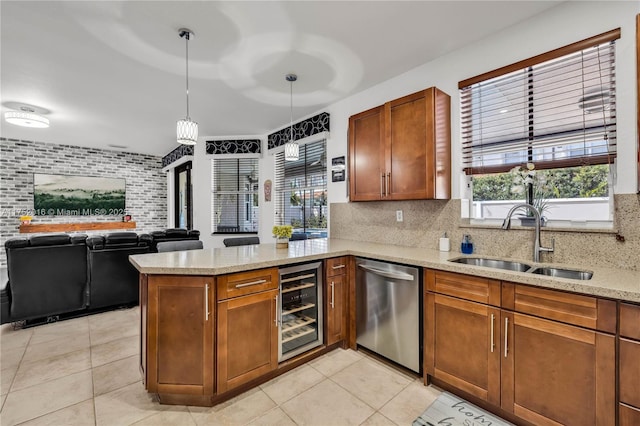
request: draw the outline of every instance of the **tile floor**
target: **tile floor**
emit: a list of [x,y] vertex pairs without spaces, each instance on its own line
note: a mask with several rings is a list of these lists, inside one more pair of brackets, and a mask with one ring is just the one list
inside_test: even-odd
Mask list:
[[359,352],[338,349],[222,404],[210,408],[160,405],[143,389],[138,368],[138,307],[96,315],[20,330],[13,330],[9,324],[0,329],[1,404],[0,421],[1,426],[22,425],[105,425],[279,425],[409,425],[441,392],[433,387],[424,387],[420,379],[397,370]]

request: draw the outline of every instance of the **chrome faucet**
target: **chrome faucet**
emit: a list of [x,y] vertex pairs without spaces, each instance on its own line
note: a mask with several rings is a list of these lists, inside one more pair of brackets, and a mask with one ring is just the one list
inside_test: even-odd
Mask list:
[[502,229],[506,230],[510,229],[511,223],[511,218],[514,212],[520,208],[527,209],[533,213],[535,221],[535,236],[533,252],[533,262],[540,262],[540,252],[554,252],[555,242],[552,238],[552,247],[550,248],[540,246],[541,236],[541,216],[537,209],[532,205],[525,203],[516,205],[510,209],[502,225]]

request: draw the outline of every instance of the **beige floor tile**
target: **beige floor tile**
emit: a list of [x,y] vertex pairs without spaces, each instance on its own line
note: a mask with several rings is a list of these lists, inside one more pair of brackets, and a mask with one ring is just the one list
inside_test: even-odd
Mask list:
[[278,407],[271,410],[248,424],[248,425],[253,426],[296,426],[296,424],[283,410]]
[[323,375],[313,368],[307,365],[303,365],[291,371],[268,382],[261,386],[262,390],[274,401],[278,404],[282,404],[293,397],[299,394],[325,379]]
[[162,405],[153,400],[153,396],[146,391],[141,383],[135,383],[96,397],[94,401],[96,417],[96,425],[100,426],[129,425],[159,412],[167,410],[170,406]]
[[26,347],[18,347],[10,349],[5,349],[3,346],[2,351],[2,355],[0,359],[0,367],[2,370],[7,369],[16,369],[23,358],[25,351]]
[[86,426],[95,424],[94,407],[92,399],[82,402],[42,416],[21,424],[20,426]]
[[362,355],[356,351],[350,350],[336,349],[308,364],[324,375],[329,377],[357,361],[361,359]]
[[23,362],[32,362],[73,352],[80,350],[89,348],[89,333],[86,331],[73,336],[69,338],[57,339],[35,344],[32,343],[28,346],[24,355]]
[[90,335],[91,343],[92,347],[121,339],[125,337],[139,336],[139,323],[128,319],[123,325],[116,325],[111,328],[103,328],[91,330]]
[[139,336],[133,335],[134,336],[125,337],[107,342],[108,343],[99,344],[91,347],[91,358],[92,366],[95,367],[132,356],[133,355],[138,355],[140,350],[139,347]]
[[198,425],[224,424],[225,425],[244,425],[260,417],[275,407],[277,405],[259,388],[254,388],[224,403],[208,409],[198,409],[194,407],[189,407],[192,415]]
[[415,381],[408,386],[389,402],[379,410],[381,414],[398,424],[411,424],[419,415],[423,413],[430,404],[441,394],[440,390],[434,387],[430,386],[425,387],[422,383]]
[[376,412],[361,424],[361,426],[396,426],[396,423],[395,423],[378,412]]
[[0,345],[2,352],[6,349],[14,349],[20,347],[25,347],[29,342],[33,334],[34,329],[32,328],[14,330],[12,324],[5,324],[0,327]]
[[172,406],[167,410],[150,416],[138,422],[132,424],[132,426],[196,426],[196,424],[190,413],[186,407],[176,406]]
[[374,410],[369,406],[327,378],[317,385],[281,405],[282,410],[299,425],[317,425],[321,426],[332,425],[359,425],[373,414]]
[[362,359],[340,371],[331,377],[332,380],[366,403],[377,410],[390,400],[414,380],[383,365],[366,357]]
[[8,395],[3,395],[5,394],[1,395],[0,396],[0,412],[3,406],[4,406],[4,401],[5,403],[6,397]]
[[139,318],[139,311],[132,309],[120,309],[122,310],[117,310],[89,316],[88,318],[90,331],[92,332],[109,330],[110,329],[129,326],[133,323],[138,324]]
[[92,369],[94,389],[94,396],[98,396],[112,391],[137,382],[141,382],[141,377],[139,369],[139,357],[135,355],[124,359],[116,361]]
[[22,389],[76,373],[81,371],[90,370],[91,366],[90,359],[90,352],[88,348],[82,350],[45,359],[38,361],[26,363],[22,362],[19,367],[15,377],[11,388],[11,392]]
[[87,370],[24,389],[9,393],[5,401],[0,417],[0,423],[4,426],[9,426],[39,417],[92,398],[92,383],[91,372]]
[[5,395],[9,392],[11,386],[18,368],[18,366],[1,370],[0,375],[0,387],[1,389],[0,394]]
[[29,343],[30,345],[43,343],[54,340],[59,340],[61,341],[74,339],[76,337],[89,331],[87,317],[81,317],[57,322],[49,324],[40,325],[33,328],[33,335]]

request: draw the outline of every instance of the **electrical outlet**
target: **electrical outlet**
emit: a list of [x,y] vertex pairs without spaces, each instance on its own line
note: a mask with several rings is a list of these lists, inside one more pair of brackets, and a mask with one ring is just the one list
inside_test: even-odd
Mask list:
[[397,210],[396,213],[396,218],[397,222],[403,222],[403,211],[401,210]]

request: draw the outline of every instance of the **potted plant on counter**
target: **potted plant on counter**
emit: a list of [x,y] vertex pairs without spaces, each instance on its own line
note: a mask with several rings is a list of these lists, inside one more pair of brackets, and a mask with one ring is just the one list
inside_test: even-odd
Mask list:
[[289,239],[292,235],[293,231],[293,227],[289,225],[277,225],[273,227],[272,232],[276,240],[276,248],[288,248]]

